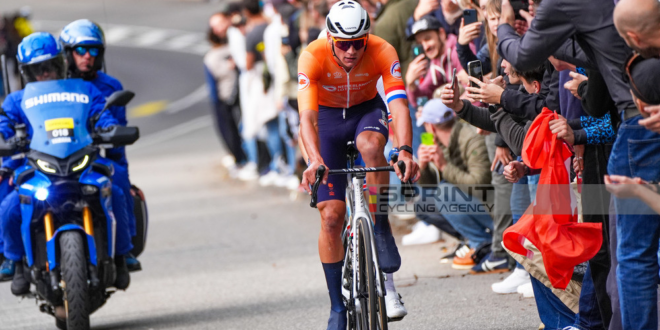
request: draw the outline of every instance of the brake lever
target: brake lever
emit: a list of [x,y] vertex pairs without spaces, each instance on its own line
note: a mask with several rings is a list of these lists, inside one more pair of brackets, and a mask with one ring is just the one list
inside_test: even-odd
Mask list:
[[317,168],[315,182],[312,188],[312,195],[310,205],[310,207],[315,208],[317,207],[317,199],[318,201],[317,195],[318,189],[321,183],[321,181],[324,175],[326,170],[325,166],[321,165]]
[[[406,167],[405,162],[403,161],[398,161],[397,163],[397,167],[398,165],[402,177],[405,177]],[[402,180],[402,184],[405,184],[412,185],[412,179],[411,177],[408,181],[404,182]]]

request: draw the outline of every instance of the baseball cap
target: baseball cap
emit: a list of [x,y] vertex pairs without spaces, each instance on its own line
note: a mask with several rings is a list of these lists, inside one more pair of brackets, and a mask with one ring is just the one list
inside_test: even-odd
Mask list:
[[434,30],[438,30],[443,27],[441,23],[433,16],[427,15],[416,21],[415,21],[409,31],[408,40],[413,40],[416,34],[425,31]]
[[418,127],[422,126],[424,123],[437,124],[441,124],[446,122],[450,120],[455,117],[454,111],[448,107],[439,99],[431,99],[423,106],[422,113],[420,117],[418,118],[416,123]]
[[660,59],[652,58],[648,59],[640,60],[632,66],[630,73],[632,79],[629,82],[630,88],[635,96],[644,102],[650,105],[660,105],[660,91],[657,86],[660,85]]

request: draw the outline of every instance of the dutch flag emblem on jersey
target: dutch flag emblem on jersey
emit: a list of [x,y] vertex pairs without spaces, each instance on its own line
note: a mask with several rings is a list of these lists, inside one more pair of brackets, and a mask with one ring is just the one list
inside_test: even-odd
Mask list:
[[386,95],[386,99],[388,104],[392,101],[399,98],[406,98],[406,94],[405,90],[403,86],[395,86],[390,88],[385,91]]

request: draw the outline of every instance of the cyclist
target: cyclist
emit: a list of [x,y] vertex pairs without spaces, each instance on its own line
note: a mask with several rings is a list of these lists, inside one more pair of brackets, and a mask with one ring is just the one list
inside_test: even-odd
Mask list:
[[[50,33],[38,32],[28,36],[19,44],[17,57],[20,69],[25,81],[29,83],[33,82],[55,80],[66,78],[66,68],[61,46]],[[15,271],[11,287],[12,294],[21,295],[29,292],[30,284],[22,275],[24,271],[22,259],[25,254],[24,247],[21,236],[21,218],[20,201],[18,193],[15,189],[5,198],[0,206],[0,214],[2,218],[2,232],[5,243],[4,253],[6,261],[2,268],[8,267]],[[129,253],[132,248],[128,226],[127,208],[123,191],[113,184],[112,191],[113,210],[116,220],[116,254],[115,261],[117,269],[117,277],[114,285],[119,289],[126,289],[131,281],[125,262],[125,255]],[[29,138],[32,134],[32,128],[23,111],[22,105],[23,89],[9,94],[3,103],[2,107],[6,114],[0,117],[0,133],[5,140],[13,137],[15,133],[13,128],[14,124],[26,124]],[[88,95],[91,104],[89,108],[91,118],[101,111],[105,102],[103,97],[97,89],[90,83],[82,82],[80,92]],[[107,110],[101,116],[96,125],[96,129],[105,129],[117,124],[117,120]],[[6,164],[15,169],[25,164],[25,160],[22,161]],[[33,110],[38,110],[38,106],[34,106]]]
[[[309,191],[309,184],[315,182],[315,174],[320,164],[330,169],[346,167],[346,142],[354,141],[367,167],[386,166],[384,148],[388,138],[387,107],[377,92],[376,83],[382,77],[387,95],[386,99],[394,120],[394,132],[399,145],[399,159],[406,164],[405,178],[396,167],[397,175],[403,180],[416,179],[419,169],[412,159],[412,128],[400,66],[395,49],[381,38],[369,34],[370,22],[368,14],[357,2],[351,0],[335,3],[326,18],[327,38],[314,41],[303,51],[299,59],[298,96],[301,119],[301,132],[304,148],[308,156],[308,167],[303,176],[303,186]],[[346,178],[342,177],[328,177],[326,172],[318,191],[318,206],[322,220],[322,227],[319,239],[319,253],[325,274],[331,302],[331,310],[327,330],[346,330],[347,318],[342,296],[342,271],[344,254],[340,237],[346,210],[345,199]],[[386,287],[387,312],[390,319],[400,319],[407,314],[393,285],[392,275],[400,266],[401,261],[386,214],[376,214],[374,233],[381,268],[387,274]],[[376,185],[389,184],[389,172],[367,174],[367,182]]]
[[[59,39],[63,46],[66,53],[68,66],[68,77],[73,78],[81,78],[93,84],[102,94],[106,98],[116,91],[123,90],[122,84],[115,78],[101,71],[104,63],[105,44],[103,31],[98,25],[87,19],[80,19],[66,25],[60,34]],[[123,190],[128,210],[133,210],[134,205],[128,171],[128,166],[125,147],[119,147],[106,150],[106,157],[114,161],[115,165],[115,174],[112,181]],[[126,107],[113,106],[109,110],[122,127],[127,125],[126,112]],[[141,270],[141,266],[138,260],[129,253],[126,257],[127,268],[131,271]],[[132,236],[136,236],[136,220],[133,212],[128,212],[129,220],[129,228]]]

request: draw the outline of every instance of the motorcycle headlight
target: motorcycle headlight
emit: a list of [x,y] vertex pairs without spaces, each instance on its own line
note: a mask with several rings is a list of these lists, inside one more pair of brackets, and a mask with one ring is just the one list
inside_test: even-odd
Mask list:
[[37,164],[41,170],[47,173],[56,173],[57,171],[55,167],[48,162],[40,159],[37,159]]
[[86,167],[89,161],[89,155],[85,155],[77,164],[73,166],[72,171],[75,172],[80,170]]

